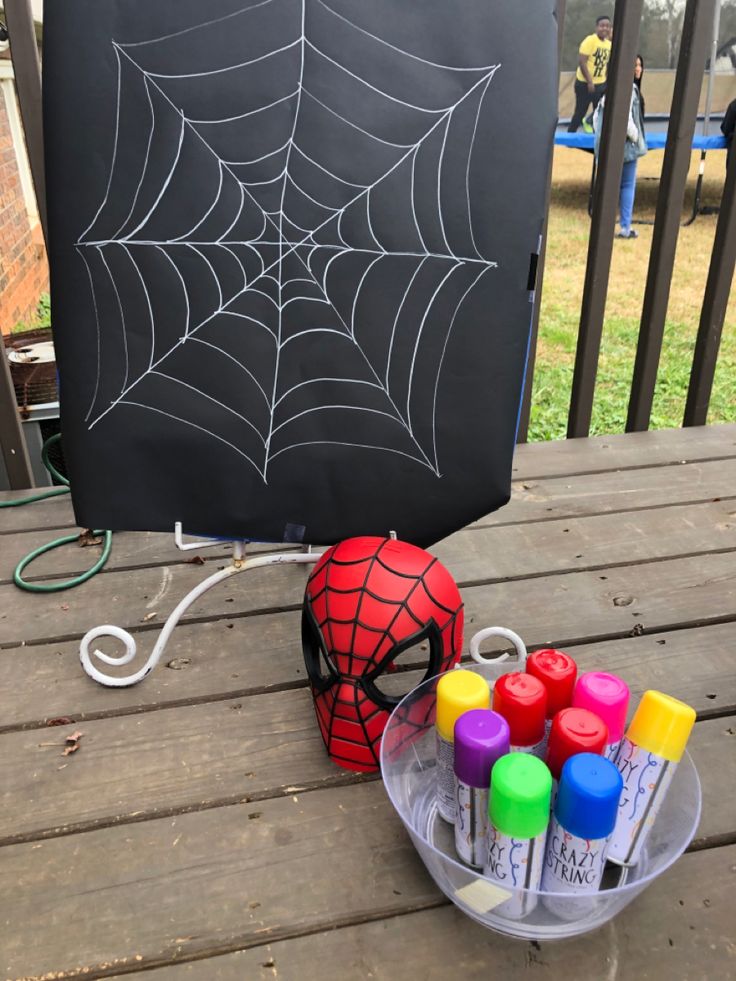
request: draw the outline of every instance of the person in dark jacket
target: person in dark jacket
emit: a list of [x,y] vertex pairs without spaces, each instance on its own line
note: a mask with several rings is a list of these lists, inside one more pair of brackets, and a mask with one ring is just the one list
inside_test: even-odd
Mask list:
[[734,131],[736,130],[736,99],[734,99],[727,108],[723,119],[721,123],[721,130],[726,139],[727,145],[727,166],[730,162],[733,150]]

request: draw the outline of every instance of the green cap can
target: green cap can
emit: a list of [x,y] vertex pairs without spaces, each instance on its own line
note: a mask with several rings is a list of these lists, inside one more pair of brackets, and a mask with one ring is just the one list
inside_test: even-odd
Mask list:
[[508,753],[497,761],[492,768],[489,802],[489,816],[491,824],[503,834],[518,839],[536,838],[546,827],[549,821],[552,780],[550,770],[540,759],[528,753]]

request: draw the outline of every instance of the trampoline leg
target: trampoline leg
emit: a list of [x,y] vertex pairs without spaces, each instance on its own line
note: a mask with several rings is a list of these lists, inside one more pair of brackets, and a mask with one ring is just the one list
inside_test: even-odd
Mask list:
[[682,227],[686,227],[694,223],[700,211],[700,204],[706,157],[706,151],[701,149],[701,155],[697,180],[696,182],[692,213],[690,217],[682,223]]
[[593,201],[597,169],[595,154],[594,153],[592,167],[590,184],[589,189],[588,204],[587,208],[589,217],[592,218],[593,206]]

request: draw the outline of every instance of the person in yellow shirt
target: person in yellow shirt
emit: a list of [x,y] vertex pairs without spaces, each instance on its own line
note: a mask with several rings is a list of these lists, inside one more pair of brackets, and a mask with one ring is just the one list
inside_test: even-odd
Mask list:
[[609,16],[599,16],[596,21],[596,31],[584,39],[579,47],[578,64],[574,86],[575,100],[575,109],[568,127],[568,132],[576,132],[582,121],[590,105],[595,108],[605,91],[607,76],[607,70],[611,49],[612,24]]

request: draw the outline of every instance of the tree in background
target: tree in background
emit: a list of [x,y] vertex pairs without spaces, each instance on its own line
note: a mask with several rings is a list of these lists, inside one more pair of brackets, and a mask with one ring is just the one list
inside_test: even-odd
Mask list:
[[[34,24],[37,41],[40,47],[42,41],[43,29],[43,23],[39,20],[35,18]],[[9,44],[7,39],[0,42],[0,58],[5,59],[10,59]],[[0,22],[5,26],[6,20],[4,8],[4,4],[0,1]]]
[[[719,48],[730,43],[732,49],[727,56],[731,58],[731,63],[735,69],[734,57],[736,57],[736,0],[724,0],[722,8],[719,29]],[[719,63],[718,67],[719,69],[723,66]]]
[[647,4],[648,12],[658,19],[660,29],[665,29],[667,59],[666,64],[660,67],[672,68],[676,67],[684,10],[684,0],[648,0]]

